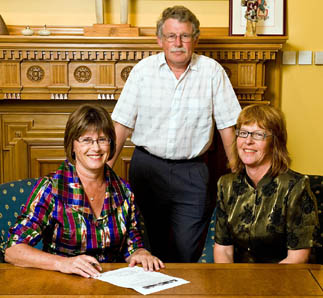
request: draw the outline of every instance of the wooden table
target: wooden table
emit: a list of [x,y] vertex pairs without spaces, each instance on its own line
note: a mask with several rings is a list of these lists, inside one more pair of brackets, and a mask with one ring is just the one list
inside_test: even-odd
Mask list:
[[[300,296],[304,297],[317,296],[323,296],[323,265],[289,265],[267,264],[166,264],[166,268],[160,272],[182,278],[190,281],[190,283],[149,295],[150,298],[163,296],[172,297],[212,297],[216,296],[231,297],[241,297],[246,296],[250,297],[289,296]],[[9,264],[0,264],[0,297],[21,297],[31,295],[28,297],[59,297],[72,298],[76,297],[97,298],[110,296],[120,298],[125,296],[132,297],[143,296],[132,289],[121,288],[99,280],[82,278],[75,275],[69,275],[57,272],[17,267]],[[127,264],[103,264],[104,271],[120,268]]]

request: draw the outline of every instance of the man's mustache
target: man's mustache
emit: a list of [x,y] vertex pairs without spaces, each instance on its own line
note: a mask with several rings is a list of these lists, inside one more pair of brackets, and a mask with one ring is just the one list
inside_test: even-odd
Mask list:
[[183,47],[174,47],[170,49],[170,51],[171,53],[176,52],[181,52],[185,53],[188,51]]

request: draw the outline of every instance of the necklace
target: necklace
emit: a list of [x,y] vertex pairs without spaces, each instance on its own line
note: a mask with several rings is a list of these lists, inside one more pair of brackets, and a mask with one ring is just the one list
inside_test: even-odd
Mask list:
[[[95,201],[95,197],[99,198],[98,197],[97,193],[98,194],[102,193],[103,196],[103,192],[104,194],[105,192],[106,185],[105,180],[96,190],[94,194],[93,194],[93,190],[92,193],[93,195],[89,196],[87,192],[86,195],[89,201],[91,202]],[[101,195],[99,196],[100,198],[101,196]]]

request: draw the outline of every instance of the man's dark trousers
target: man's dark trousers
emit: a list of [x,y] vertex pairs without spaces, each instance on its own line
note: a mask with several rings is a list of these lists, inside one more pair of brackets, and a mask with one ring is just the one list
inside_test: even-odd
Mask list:
[[144,218],[145,224],[145,229],[148,235],[149,242],[148,249],[150,248],[152,254],[158,257],[165,262],[196,262],[200,256],[200,249],[204,230],[208,224],[211,211],[208,190],[209,175],[207,166],[201,157],[196,158],[189,160],[169,160],[160,158],[152,155],[146,151],[141,147],[136,147],[132,159],[130,167],[130,184],[135,196],[135,200]]

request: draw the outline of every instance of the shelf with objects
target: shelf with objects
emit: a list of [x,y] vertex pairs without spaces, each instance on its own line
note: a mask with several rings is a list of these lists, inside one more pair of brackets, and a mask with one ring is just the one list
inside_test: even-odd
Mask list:
[[[0,99],[39,100],[117,100],[130,71],[137,62],[146,57],[161,52],[154,35],[154,28],[139,28],[139,36],[132,37],[84,36],[84,28],[80,27],[69,28],[65,27],[46,27],[51,31],[51,36],[24,36],[20,33],[24,26],[8,26],[10,35],[0,36],[0,63],[1,67],[0,94]],[[286,36],[264,36],[258,37],[228,36],[228,28],[201,28],[201,35],[195,52],[214,58],[223,65],[242,104],[255,101],[270,101],[274,106],[278,105],[280,94],[280,51],[287,38]],[[31,27],[35,32],[42,28]]]

